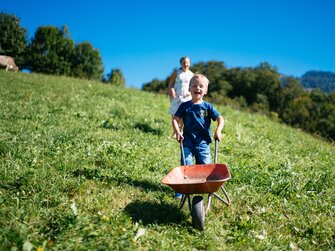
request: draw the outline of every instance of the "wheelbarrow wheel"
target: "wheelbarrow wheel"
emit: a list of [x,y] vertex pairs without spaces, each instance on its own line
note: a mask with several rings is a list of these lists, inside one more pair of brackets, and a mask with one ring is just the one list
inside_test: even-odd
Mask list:
[[192,200],[192,225],[197,229],[202,230],[204,229],[205,221],[204,202],[203,197],[201,196],[194,196]]

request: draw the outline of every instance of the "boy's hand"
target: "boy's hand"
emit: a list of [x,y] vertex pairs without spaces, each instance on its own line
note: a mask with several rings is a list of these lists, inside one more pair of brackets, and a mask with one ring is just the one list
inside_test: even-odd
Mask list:
[[219,141],[219,143],[222,137],[222,135],[221,131],[216,131],[214,135],[214,139]]
[[176,140],[179,142],[183,141],[184,139],[183,135],[179,132],[177,132],[176,135]]

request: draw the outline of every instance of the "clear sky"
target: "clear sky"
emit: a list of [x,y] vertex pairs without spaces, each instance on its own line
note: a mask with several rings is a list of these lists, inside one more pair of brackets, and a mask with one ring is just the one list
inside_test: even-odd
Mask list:
[[335,0],[200,0],[149,0],[106,0],[84,1],[59,0],[55,1],[35,0],[0,0],[0,11],[15,15],[21,19],[21,26],[27,29],[31,38],[38,27],[50,25],[60,27],[66,24],[75,43],[87,41],[100,51],[106,74],[115,68],[119,68],[126,80],[127,86],[140,88],[144,84],[156,78],[162,80],[171,74],[173,69],[179,66],[179,58],[185,55],[190,56],[192,63],[214,60],[224,62],[227,67],[254,67],[263,61],[277,67],[280,73],[299,77],[308,70],[335,71]]

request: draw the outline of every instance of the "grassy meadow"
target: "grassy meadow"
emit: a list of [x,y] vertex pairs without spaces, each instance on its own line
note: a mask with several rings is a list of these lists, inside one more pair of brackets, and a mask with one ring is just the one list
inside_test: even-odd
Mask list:
[[179,165],[179,143],[171,138],[172,130],[168,112],[169,102],[167,96],[148,93],[134,89],[115,87],[98,82],[36,74],[29,74],[0,71],[0,250],[211,250],[335,250],[335,145],[295,129],[273,122],[262,116],[245,113],[222,106],[216,106],[226,120],[223,139],[219,145],[218,162],[228,164],[232,178],[224,185],[233,202],[229,208],[214,197],[207,217],[204,231],[193,229],[188,208],[179,209],[172,190],[161,183],[161,179],[174,167]]

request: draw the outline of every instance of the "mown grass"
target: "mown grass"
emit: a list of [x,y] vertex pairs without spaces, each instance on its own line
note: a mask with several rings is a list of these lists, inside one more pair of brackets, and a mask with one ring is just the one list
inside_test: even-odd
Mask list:
[[191,218],[187,207],[180,211],[171,189],[160,183],[161,179],[174,167],[179,165],[179,144],[171,138],[170,117],[167,112],[169,104],[167,97],[130,89],[110,86],[99,83],[68,78],[0,71],[0,230],[0,250],[35,250],[40,247],[46,250],[285,250],[324,250],[335,249],[335,182],[335,146],[331,144],[294,129],[270,121],[265,117],[249,114],[218,106],[226,121],[223,139],[219,147],[219,162],[228,164],[233,178],[224,184],[232,200],[232,205],[228,207],[213,198],[210,213],[206,217],[205,231],[195,230],[191,224]]

